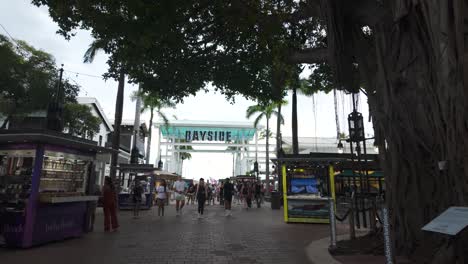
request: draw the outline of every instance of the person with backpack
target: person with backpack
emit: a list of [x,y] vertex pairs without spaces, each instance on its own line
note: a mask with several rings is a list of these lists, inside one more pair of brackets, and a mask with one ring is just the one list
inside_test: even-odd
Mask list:
[[156,188],[157,196],[158,215],[159,216],[164,216],[164,210],[165,202],[167,198],[167,185],[165,180],[163,179],[160,185]]
[[204,208],[206,200],[208,195],[208,191],[207,186],[204,182],[204,179],[202,178],[201,177],[199,183],[197,187],[196,194],[198,205],[198,218],[201,219],[204,213]]

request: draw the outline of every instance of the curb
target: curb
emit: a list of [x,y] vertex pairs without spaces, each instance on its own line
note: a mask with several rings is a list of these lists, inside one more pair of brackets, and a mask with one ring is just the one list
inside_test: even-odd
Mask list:
[[[330,243],[330,239],[331,238],[327,237],[322,239],[314,241],[307,246],[306,249],[306,254],[310,262],[317,264],[327,263],[328,264],[343,264],[331,256],[331,255],[328,250]],[[337,240],[347,239],[346,238],[350,236],[348,235],[339,235],[338,237],[337,235]]]

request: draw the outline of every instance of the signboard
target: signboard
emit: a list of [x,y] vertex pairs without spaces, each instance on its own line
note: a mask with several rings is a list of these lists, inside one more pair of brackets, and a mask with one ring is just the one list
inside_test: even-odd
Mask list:
[[422,228],[422,230],[441,233],[454,236],[461,232],[464,228],[468,226],[468,207],[450,207],[445,211]]
[[187,142],[196,141],[223,141],[230,142],[232,139],[232,132],[230,131],[216,131],[198,130],[194,130],[192,131],[189,130],[185,131],[185,139]]

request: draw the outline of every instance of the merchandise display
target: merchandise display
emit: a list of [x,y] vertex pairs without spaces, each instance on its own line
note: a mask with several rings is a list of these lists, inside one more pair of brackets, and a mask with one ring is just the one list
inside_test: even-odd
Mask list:
[[41,132],[34,133],[24,133],[16,132],[0,133],[0,226],[5,243],[9,246],[25,248],[49,242],[82,235],[90,229],[90,224],[89,220],[94,211],[92,204],[98,200],[97,196],[89,195],[91,188],[90,182],[95,182],[90,177],[93,170],[96,153],[108,153],[107,149],[97,146],[94,142],[52,132]]

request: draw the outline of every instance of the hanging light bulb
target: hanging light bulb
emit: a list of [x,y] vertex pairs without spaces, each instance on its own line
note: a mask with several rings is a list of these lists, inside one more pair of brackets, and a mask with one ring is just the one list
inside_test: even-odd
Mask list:
[[373,144],[373,145],[375,153],[379,154],[377,153],[379,153],[379,148],[375,140]]
[[344,150],[344,147],[341,141],[342,140],[340,140],[337,146],[337,150],[339,154],[343,154]]

